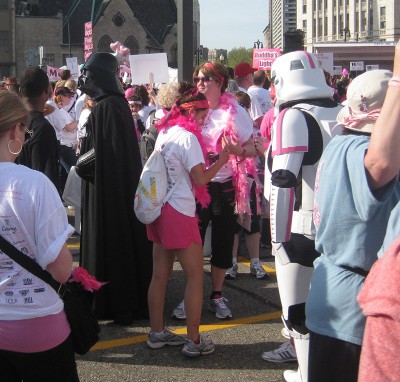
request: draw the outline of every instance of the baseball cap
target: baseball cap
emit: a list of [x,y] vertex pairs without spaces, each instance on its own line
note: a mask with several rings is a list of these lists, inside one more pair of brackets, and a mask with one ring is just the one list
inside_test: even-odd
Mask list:
[[254,68],[247,62],[242,62],[237,65],[236,65],[234,69],[234,73],[237,78],[241,78],[245,77],[250,74],[258,70]]
[[59,87],[55,92],[55,96],[63,95],[64,96],[70,97],[70,98],[74,96],[76,94],[73,91],[66,87]]
[[367,133],[371,133],[377,117],[384,101],[389,81],[393,75],[391,71],[387,70],[374,70],[363,73],[352,80],[347,89],[347,104],[339,113],[337,117],[337,122],[348,129]]

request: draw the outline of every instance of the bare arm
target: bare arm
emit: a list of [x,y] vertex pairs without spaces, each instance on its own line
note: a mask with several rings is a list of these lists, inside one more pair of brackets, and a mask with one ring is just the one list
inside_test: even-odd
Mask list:
[[64,129],[69,132],[73,132],[77,127],[78,123],[78,121],[74,120],[74,121],[65,125],[63,129]]
[[205,170],[203,164],[199,164],[195,166],[191,169],[190,174],[194,182],[198,186],[202,186],[206,184],[214,177],[224,164],[228,162],[229,154],[228,150],[223,149],[220,153],[217,161],[209,168]]
[[72,256],[66,244],[64,244],[56,260],[48,265],[46,269],[50,272],[54,279],[61,283],[63,283],[67,281],[71,274],[72,266]]
[[[386,95],[384,103],[379,116],[374,126],[368,150],[364,159],[364,163],[371,189],[378,189],[387,184],[399,174],[400,166],[400,87],[389,86]],[[393,75],[395,77],[400,77],[400,41],[396,44],[395,53]]]
[[251,137],[245,142],[241,145],[228,139],[227,137],[223,137],[222,141],[223,141],[224,145],[229,151],[230,153],[239,157],[251,157],[256,155],[256,151],[254,142],[253,137]]

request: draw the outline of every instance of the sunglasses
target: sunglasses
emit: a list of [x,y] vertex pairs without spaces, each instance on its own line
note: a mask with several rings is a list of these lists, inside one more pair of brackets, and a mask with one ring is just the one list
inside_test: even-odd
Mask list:
[[202,82],[207,83],[213,80],[214,79],[210,76],[205,76],[203,77],[194,77],[193,79],[194,83],[198,83],[202,81]]

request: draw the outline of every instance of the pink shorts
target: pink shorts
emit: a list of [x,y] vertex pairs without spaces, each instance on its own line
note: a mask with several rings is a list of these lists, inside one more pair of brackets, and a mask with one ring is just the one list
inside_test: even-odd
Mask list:
[[182,249],[186,248],[193,243],[202,245],[202,242],[199,229],[197,217],[190,217],[180,213],[167,203],[162,208],[160,216],[152,223],[146,226],[148,239],[153,242],[161,244],[164,249]]

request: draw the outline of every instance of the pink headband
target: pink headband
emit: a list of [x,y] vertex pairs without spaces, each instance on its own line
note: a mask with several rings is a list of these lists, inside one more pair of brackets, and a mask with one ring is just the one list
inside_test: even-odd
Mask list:
[[135,104],[136,105],[142,105],[142,102],[140,101],[130,100],[127,102],[131,105]]
[[199,101],[196,101],[184,103],[180,105],[180,109],[181,108],[185,110],[188,110],[192,108],[199,109],[207,109],[209,108],[209,104],[207,100],[203,100]]
[[221,81],[223,83],[224,83],[225,79],[219,72],[217,68],[213,63],[209,62],[208,62],[203,65],[203,66],[208,68],[212,70],[215,74]]

